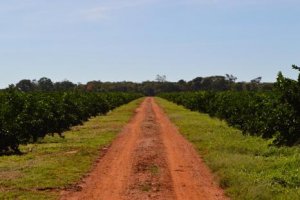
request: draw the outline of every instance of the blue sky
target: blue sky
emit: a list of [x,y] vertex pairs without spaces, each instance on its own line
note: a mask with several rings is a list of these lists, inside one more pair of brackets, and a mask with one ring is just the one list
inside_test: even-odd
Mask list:
[[293,78],[297,77],[297,72],[290,69],[292,64],[300,64],[300,2],[295,0],[83,0],[0,0],[0,89],[11,83],[15,83],[22,79],[37,79],[44,76],[48,77],[55,81],[67,80],[84,83],[91,80],[114,81],[128,80],[133,81],[153,80],[157,74],[165,74],[170,81],[177,81],[181,79],[190,80],[198,76],[221,75],[228,73],[237,76],[239,81],[248,81],[258,76],[262,76],[264,81],[275,81],[278,71],[282,71],[285,75]]

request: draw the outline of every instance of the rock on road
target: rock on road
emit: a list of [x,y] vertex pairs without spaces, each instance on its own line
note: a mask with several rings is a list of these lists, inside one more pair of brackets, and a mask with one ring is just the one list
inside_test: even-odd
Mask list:
[[118,136],[106,153],[100,160],[90,174],[80,185],[83,190],[77,191],[62,192],[61,200],[145,200],[149,199],[162,200],[171,200],[175,199],[182,200],[215,200],[228,199],[224,194],[223,190],[218,187],[213,181],[213,176],[191,144],[185,140],[161,109],[156,103],[154,98],[148,97],[140,106],[136,111],[135,115]]

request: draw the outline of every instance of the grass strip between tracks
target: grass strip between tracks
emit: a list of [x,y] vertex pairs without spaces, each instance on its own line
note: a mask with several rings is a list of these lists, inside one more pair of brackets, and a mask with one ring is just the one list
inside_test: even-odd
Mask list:
[[271,142],[258,137],[243,135],[241,131],[228,126],[225,122],[210,117],[206,114],[191,111],[162,99],[156,98],[157,101],[164,110],[174,124],[178,127],[180,132],[193,144],[207,164],[216,175],[216,179],[225,190],[226,194],[234,199],[300,199],[300,147],[277,147],[271,146]]
[[57,199],[60,191],[65,188],[70,186],[80,180],[84,174],[91,170],[93,164],[99,156],[99,149],[110,144],[117,134],[120,131],[133,115],[134,111],[143,99],[139,99],[116,109],[104,116],[95,117],[82,125],[74,127],[65,133],[65,138],[61,138],[57,136],[51,137],[47,137],[37,144],[27,145],[20,148],[24,155],[0,156],[0,199],[29,199],[33,200],[48,199]]

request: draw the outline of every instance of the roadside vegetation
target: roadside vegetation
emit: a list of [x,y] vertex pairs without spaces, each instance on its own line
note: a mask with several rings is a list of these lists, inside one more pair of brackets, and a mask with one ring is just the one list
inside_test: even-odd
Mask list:
[[48,199],[57,199],[60,192],[64,189],[75,189],[74,184],[78,182],[87,172],[91,170],[94,162],[99,158],[100,150],[108,146],[132,116],[135,110],[143,99],[139,99],[118,108],[109,113],[105,116],[100,116],[93,118],[81,125],[72,127],[70,131],[64,132],[64,138],[57,136],[47,136],[43,139],[39,139],[36,144],[21,145],[20,148],[22,155],[4,155],[0,157],[0,199],[29,199],[33,200]]
[[272,145],[273,140],[266,140],[259,137],[254,137],[243,133],[239,130],[228,126],[226,122],[215,118],[211,118],[209,115],[191,111],[175,104],[167,101],[163,99],[157,98],[157,102],[160,104],[172,121],[176,124],[180,131],[195,147],[208,165],[216,175],[216,180],[225,191],[227,195],[233,199],[300,199],[300,148],[296,146],[292,147],[278,147]]

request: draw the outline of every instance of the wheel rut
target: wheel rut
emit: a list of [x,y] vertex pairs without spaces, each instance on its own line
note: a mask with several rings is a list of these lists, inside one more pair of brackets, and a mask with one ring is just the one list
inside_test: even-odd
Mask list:
[[153,109],[152,104],[150,99],[147,100],[146,114],[144,119],[141,124],[140,129],[139,136],[137,141],[136,146],[132,155],[133,156],[132,169],[130,177],[128,181],[129,185],[127,186],[126,193],[127,200],[134,199],[175,199],[174,192],[172,182],[171,174],[168,167],[167,158],[164,145],[162,139],[160,128],[158,123]]

